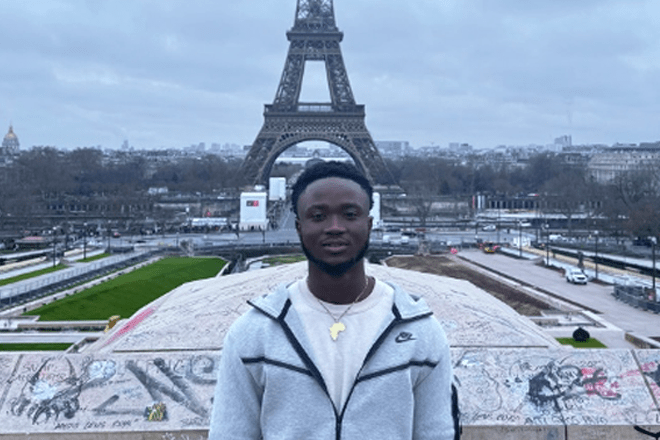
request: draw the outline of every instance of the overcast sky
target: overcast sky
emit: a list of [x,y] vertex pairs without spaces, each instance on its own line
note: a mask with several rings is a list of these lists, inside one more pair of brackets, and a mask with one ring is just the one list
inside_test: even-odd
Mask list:
[[[375,140],[406,140],[416,147],[464,141],[482,149],[502,145],[548,144],[560,135],[571,134],[574,144],[659,141],[660,132],[660,0],[334,0],[337,25],[345,33],[341,47],[356,102],[366,105],[367,126]],[[39,144],[68,149],[84,146],[119,148],[125,138],[137,149],[183,147],[198,142],[251,144],[263,123],[263,105],[273,101],[289,46],[285,33],[293,25],[296,0],[1,0],[0,55],[0,136],[11,122],[24,150]],[[313,65],[305,78],[307,97],[327,96]]]

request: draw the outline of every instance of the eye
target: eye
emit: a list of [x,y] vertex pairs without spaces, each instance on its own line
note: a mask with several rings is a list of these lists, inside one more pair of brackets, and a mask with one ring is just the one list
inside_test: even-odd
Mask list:
[[324,213],[320,212],[313,212],[310,217],[314,221],[322,221],[325,217]]
[[351,219],[355,219],[357,218],[359,214],[357,211],[358,210],[346,210],[344,214],[346,218]]

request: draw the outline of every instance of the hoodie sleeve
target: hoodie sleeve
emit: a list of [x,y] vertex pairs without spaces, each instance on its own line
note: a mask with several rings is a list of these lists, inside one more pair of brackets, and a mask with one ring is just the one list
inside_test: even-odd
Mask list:
[[239,353],[241,342],[236,336],[236,330],[232,328],[226,336],[221,354],[213,405],[209,434],[208,440],[258,440],[262,438],[260,426],[261,404],[262,391],[245,365]]
[[415,401],[414,416],[413,440],[454,440],[454,413],[452,403],[452,371],[450,350],[444,333],[438,322],[437,326],[438,332],[436,341],[436,348],[439,353],[439,361],[429,374],[418,383],[414,390]]

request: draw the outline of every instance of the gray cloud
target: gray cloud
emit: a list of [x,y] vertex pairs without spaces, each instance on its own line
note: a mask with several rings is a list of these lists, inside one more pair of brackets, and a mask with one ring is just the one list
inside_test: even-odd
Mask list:
[[[660,3],[653,0],[559,0],[536,2],[521,0],[422,0],[336,1],[335,10],[338,26],[345,34],[342,49],[356,100],[367,106],[367,123],[374,138],[408,140],[415,146],[461,141],[485,148],[501,144],[547,143],[561,134],[572,134],[576,143],[657,141],[660,137],[656,115],[660,113],[660,28],[654,24],[660,14]],[[24,148],[46,144],[66,148],[99,144],[116,149],[125,138],[137,148],[178,147],[200,142],[251,144],[261,125],[263,105],[273,100],[289,45],[285,33],[293,24],[295,0],[262,0],[255,2],[219,2],[208,0],[137,0],[129,3],[106,0],[9,0],[0,2],[0,15],[6,18],[0,30],[2,66],[0,73],[0,129],[11,120]]]

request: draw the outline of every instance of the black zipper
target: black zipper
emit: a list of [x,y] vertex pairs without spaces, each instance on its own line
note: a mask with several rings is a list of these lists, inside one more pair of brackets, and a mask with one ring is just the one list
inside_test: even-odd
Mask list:
[[392,307],[392,312],[395,317],[377,339],[368,352],[360,368],[349,393],[345,401],[341,412],[338,411],[330,395],[325,382],[320,372],[300,343],[291,329],[285,321],[285,318],[292,304],[288,298],[279,316],[274,316],[250,302],[251,305],[264,314],[279,323],[283,330],[289,342],[308,369],[310,374],[314,380],[316,380],[329,400],[333,409],[336,420],[335,428],[336,436],[336,440],[341,440],[341,433],[343,420],[348,404],[357,384],[360,382],[360,374],[370,359],[384,342],[389,334],[396,326],[412,322],[429,317],[434,313],[430,312],[410,318],[403,319],[395,303]]
[[336,439],[340,440],[341,436],[340,434],[344,416],[351,397],[357,385],[361,380],[360,375],[367,363],[384,342],[391,331],[396,327],[400,325],[416,321],[430,316],[434,313],[430,312],[424,314],[418,315],[412,318],[403,319],[395,304],[392,305],[392,312],[395,317],[394,319],[381,334],[372,346],[366,356],[361,367],[360,368],[349,393],[345,401],[337,422],[337,434]]

